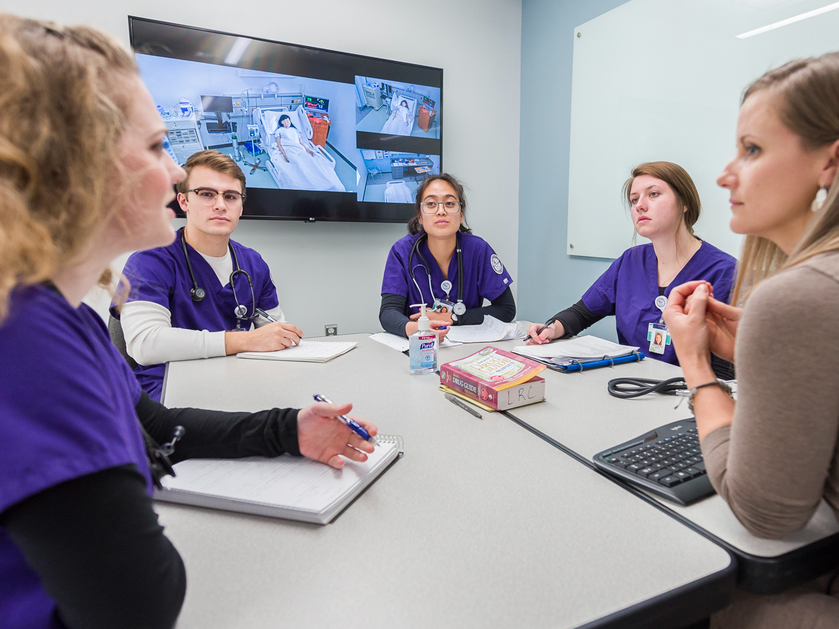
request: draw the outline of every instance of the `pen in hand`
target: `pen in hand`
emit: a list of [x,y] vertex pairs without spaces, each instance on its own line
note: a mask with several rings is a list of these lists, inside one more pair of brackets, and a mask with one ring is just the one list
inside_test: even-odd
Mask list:
[[273,317],[263,310],[259,308],[254,308],[254,312],[258,315],[262,317],[270,322],[277,322],[277,320]]
[[476,417],[480,419],[483,419],[482,415],[479,412],[456,397],[448,393],[444,395],[449,401],[464,410]]
[[[379,446],[379,443],[375,437],[369,435],[369,434],[363,426],[349,416],[341,415],[336,417],[350,428],[354,432],[363,439]],[[319,394],[314,394],[314,398],[316,401],[331,404],[335,404],[331,400]]]
[[535,335],[531,335],[530,337],[532,340],[536,340],[539,335],[543,331],[548,328],[550,324],[546,324],[541,327],[536,331]]

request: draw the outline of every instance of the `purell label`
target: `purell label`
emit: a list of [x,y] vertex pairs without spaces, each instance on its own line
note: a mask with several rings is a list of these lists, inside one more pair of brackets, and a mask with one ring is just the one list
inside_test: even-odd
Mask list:
[[432,350],[434,347],[435,343],[433,340],[429,342],[421,342],[420,346],[420,350],[423,351],[428,350]]

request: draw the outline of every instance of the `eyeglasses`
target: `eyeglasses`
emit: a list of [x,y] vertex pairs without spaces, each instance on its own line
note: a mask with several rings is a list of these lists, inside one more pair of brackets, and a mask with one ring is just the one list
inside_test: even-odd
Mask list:
[[440,202],[428,200],[421,202],[421,207],[423,212],[429,214],[433,214],[437,212],[439,206],[442,205],[447,213],[451,214],[456,213],[461,209],[461,203],[453,200],[448,200]]
[[209,206],[214,204],[218,196],[221,196],[226,205],[233,207],[237,207],[242,205],[245,195],[235,191],[230,190],[224,191],[218,191],[208,188],[197,188],[186,191],[196,194],[200,202],[205,205]]

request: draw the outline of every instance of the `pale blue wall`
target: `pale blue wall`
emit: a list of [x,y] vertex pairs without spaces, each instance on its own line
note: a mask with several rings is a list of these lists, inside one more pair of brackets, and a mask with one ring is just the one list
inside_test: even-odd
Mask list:
[[[566,254],[569,152],[574,28],[623,4],[627,0],[522,0],[521,114],[519,199],[518,319],[543,321],[559,310],[576,302],[596,278],[609,266],[610,260],[574,257]],[[594,334],[616,340],[614,320],[611,316],[590,329]],[[627,32],[626,45],[631,46],[632,34]]]

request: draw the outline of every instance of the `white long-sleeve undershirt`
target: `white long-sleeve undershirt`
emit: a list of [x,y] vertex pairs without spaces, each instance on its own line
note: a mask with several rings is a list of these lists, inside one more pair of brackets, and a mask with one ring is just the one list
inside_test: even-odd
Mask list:
[[[140,365],[153,365],[178,360],[188,360],[226,355],[224,331],[211,332],[206,330],[193,330],[171,327],[171,312],[163,306],[149,301],[132,301],[124,304],[121,309],[120,319],[126,344],[126,352]],[[213,270],[222,286],[229,284],[229,276],[233,269],[232,260],[229,251],[222,257],[214,257],[201,254]],[[286,321],[280,305],[266,312],[278,321]],[[257,317],[253,321],[257,328],[270,322],[261,317]]]

